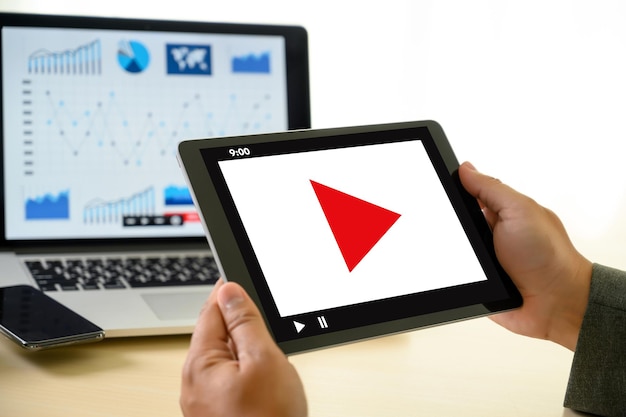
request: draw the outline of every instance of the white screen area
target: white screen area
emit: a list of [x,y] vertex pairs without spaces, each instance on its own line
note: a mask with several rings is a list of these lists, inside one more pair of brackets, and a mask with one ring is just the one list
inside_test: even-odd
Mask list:
[[[486,278],[421,142],[416,140],[404,142],[222,161],[219,164],[279,312],[283,317],[480,281]],[[342,195],[331,191],[330,203],[340,201],[340,205],[329,208],[330,213],[348,210],[348,217],[362,218],[363,210],[370,210],[369,202],[385,210],[371,212],[362,219],[362,227],[343,235],[341,246],[346,247],[362,244],[361,232],[387,218],[388,211],[401,215],[350,271],[311,180],[348,195],[349,209],[341,205]],[[353,202],[351,196],[368,203]]]
[[[285,50],[284,39],[279,36],[230,35],[164,32],[6,27],[2,29],[2,92],[6,239],[31,239],[184,236],[204,236],[203,231],[175,156],[177,144],[183,139],[286,130],[288,126]],[[170,226],[159,225],[159,217],[175,216],[184,223]],[[126,222],[130,216],[149,220],[143,227],[131,227]]]

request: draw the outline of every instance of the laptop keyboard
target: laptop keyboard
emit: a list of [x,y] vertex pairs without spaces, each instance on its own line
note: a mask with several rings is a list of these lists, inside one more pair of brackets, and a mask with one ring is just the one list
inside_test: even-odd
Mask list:
[[44,291],[75,291],[82,290],[86,291],[153,287],[214,284],[219,277],[219,272],[213,258],[209,256],[172,256],[168,257],[123,257],[60,259],[40,259],[24,260],[25,264],[36,281],[40,289]]

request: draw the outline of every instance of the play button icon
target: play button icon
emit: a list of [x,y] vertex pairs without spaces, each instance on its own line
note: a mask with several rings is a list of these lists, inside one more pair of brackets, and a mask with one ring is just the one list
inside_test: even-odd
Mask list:
[[350,273],[354,269],[398,219],[401,215],[394,212],[311,180],[310,181]]
[[304,328],[305,326],[306,325],[297,321],[293,321],[293,323],[295,327],[297,333],[300,333]]

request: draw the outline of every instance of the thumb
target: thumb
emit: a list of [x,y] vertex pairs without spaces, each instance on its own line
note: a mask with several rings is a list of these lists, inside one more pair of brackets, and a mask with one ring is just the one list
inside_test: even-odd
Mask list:
[[459,168],[459,177],[464,188],[474,197],[478,199],[483,209],[486,208],[491,212],[498,213],[514,198],[518,197],[519,193],[495,178],[482,174],[469,162],[464,162]]
[[255,357],[260,350],[274,349],[278,349],[270,334],[260,313],[257,307],[245,291],[239,284],[232,282],[228,282],[221,287],[217,296],[217,302],[222,314],[227,331],[229,334],[232,342],[235,355],[241,361]]

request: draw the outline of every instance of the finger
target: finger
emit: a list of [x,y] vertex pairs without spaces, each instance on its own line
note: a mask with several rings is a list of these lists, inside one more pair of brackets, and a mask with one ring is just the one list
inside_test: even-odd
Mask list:
[[189,353],[189,357],[202,352],[203,355],[210,351],[217,353],[221,358],[225,355],[232,356],[228,347],[228,332],[217,301],[217,296],[220,289],[223,285],[221,278],[216,284],[207,300],[205,302],[200,313],[191,338]]
[[485,211],[489,216],[497,215],[507,204],[511,198],[519,197],[519,193],[503,183],[499,180],[481,173],[469,162],[464,162],[459,168],[459,175],[464,188],[473,196],[479,200]]
[[230,282],[223,285],[217,295],[217,299],[226,328],[230,336],[235,353],[244,367],[246,360],[257,358],[259,353],[263,351],[277,351],[278,349],[275,343],[269,333],[261,315],[257,307],[241,286],[233,282]]

